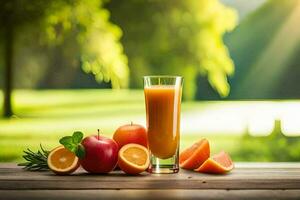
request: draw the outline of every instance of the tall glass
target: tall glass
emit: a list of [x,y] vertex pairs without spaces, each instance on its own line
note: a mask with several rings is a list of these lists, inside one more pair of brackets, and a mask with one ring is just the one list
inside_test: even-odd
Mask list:
[[150,153],[150,166],[149,171],[152,173],[177,173],[179,170],[179,152],[180,130],[180,115],[181,101],[183,78],[179,76],[144,76],[144,88],[146,107],[147,128]]

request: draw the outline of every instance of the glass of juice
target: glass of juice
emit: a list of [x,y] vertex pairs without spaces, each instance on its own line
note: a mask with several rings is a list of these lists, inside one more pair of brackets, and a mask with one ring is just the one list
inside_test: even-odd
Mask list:
[[154,173],[177,173],[179,170],[179,152],[180,130],[180,114],[183,78],[179,76],[144,76],[144,89],[146,108],[147,129],[150,154],[150,163],[149,172]]

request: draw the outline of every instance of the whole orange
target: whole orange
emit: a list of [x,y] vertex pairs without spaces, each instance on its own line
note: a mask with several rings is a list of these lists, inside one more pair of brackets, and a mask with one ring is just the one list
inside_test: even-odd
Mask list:
[[117,143],[119,145],[119,149],[120,149],[125,145],[131,143],[139,144],[147,148],[148,147],[147,132],[145,128],[141,125],[137,124],[130,123],[132,124],[127,124],[119,127],[115,132],[113,136],[113,138]]

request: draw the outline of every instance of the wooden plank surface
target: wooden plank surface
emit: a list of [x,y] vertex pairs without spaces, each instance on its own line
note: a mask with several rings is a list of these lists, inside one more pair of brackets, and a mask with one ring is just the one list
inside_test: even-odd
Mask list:
[[300,190],[300,167],[299,163],[293,163],[287,164],[277,163],[251,164],[251,167],[245,167],[247,164],[239,163],[232,172],[226,175],[215,175],[203,174],[182,170],[177,174],[172,174],[152,175],[145,173],[139,176],[128,176],[120,172],[115,172],[108,175],[90,175],[81,170],[70,176],[57,176],[50,172],[31,172],[25,171],[13,164],[0,164],[0,190],[85,190],[108,189],[182,189],[187,190],[191,189],[238,190],[264,190],[268,189],[285,190],[293,189],[294,190]]
[[300,196],[300,190],[0,190],[0,200],[16,200],[20,199],[24,200],[28,199],[33,200],[92,200],[106,199],[113,200],[141,200],[139,199],[146,200],[154,199],[159,200],[197,200],[195,199],[214,200],[226,199],[235,200],[246,200],[269,199],[275,200],[282,199],[286,200],[287,199],[299,200]]

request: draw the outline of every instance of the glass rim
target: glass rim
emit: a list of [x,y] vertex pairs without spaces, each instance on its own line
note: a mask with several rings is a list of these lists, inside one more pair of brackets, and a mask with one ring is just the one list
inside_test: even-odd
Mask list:
[[146,75],[148,76],[143,76],[144,80],[146,78],[179,78],[183,79],[183,76],[169,75]]

